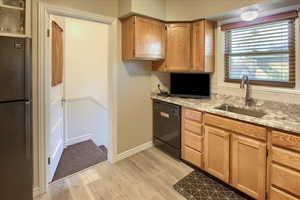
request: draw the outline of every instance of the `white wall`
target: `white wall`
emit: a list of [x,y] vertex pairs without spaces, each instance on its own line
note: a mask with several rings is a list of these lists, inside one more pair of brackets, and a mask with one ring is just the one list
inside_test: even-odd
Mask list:
[[[117,108],[118,112],[117,118],[118,136],[118,154],[122,153],[141,145],[148,143],[152,141],[152,103],[150,93],[151,95],[151,62],[142,62],[122,62],[118,69],[117,76],[119,77],[117,86],[118,94]],[[119,56],[120,60],[121,58],[120,54]]]
[[132,10],[133,12],[149,16],[160,19],[166,19],[166,1],[164,0],[132,0]]
[[107,109],[108,105],[107,101],[108,97],[108,31],[109,25],[68,18],[65,18],[65,99],[67,99],[66,104],[66,134],[65,139],[66,145],[69,145],[89,139],[93,139],[97,145],[107,145]]
[[88,12],[100,14],[107,16],[117,17],[118,15],[118,8],[119,0],[31,0],[34,1],[43,1],[49,4],[59,6],[75,9],[77,9]]
[[66,146],[74,144],[91,139],[92,139],[97,146],[104,145],[107,147],[108,137],[108,111],[92,98],[81,98],[79,99],[74,99],[67,101],[66,106],[66,121],[67,131],[65,141]]
[[119,15],[120,17],[125,16],[131,13],[132,11],[132,0],[120,0],[119,3]]
[[255,4],[260,3],[266,2],[272,0],[166,0],[166,16],[167,20],[174,21],[194,20],[203,18],[219,14],[244,7]]
[[166,19],[166,0],[120,0],[119,7],[119,16],[121,17],[134,13],[148,16],[159,19],[164,20]]
[[219,14],[251,5],[270,1],[272,0],[209,0],[119,0],[119,16],[125,16],[131,13],[135,13],[152,17],[163,20],[172,21],[183,21],[199,19]]

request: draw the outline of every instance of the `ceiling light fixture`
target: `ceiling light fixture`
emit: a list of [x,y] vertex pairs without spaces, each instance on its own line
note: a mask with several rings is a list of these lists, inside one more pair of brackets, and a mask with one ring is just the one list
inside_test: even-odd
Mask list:
[[251,21],[255,20],[258,16],[258,10],[254,10],[254,9],[252,10],[247,10],[242,12],[241,16],[240,16],[243,21]]

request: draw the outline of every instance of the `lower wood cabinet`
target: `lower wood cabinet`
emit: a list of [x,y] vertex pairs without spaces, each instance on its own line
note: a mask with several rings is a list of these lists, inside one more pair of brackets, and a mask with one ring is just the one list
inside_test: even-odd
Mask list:
[[300,136],[279,131],[271,131],[271,145],[269,171],[269,186],[270,200],[300,200]]
[[203,132],[202,117],[202,113],[191,109],[183,108],[182,113],[182,131],[181,129],[182,137],[182,151],[181,158],[186,161],[197,167],[202,168],[203,168]]
[[197,167],[201,168],[203,167],[202,164],[202,153],[200,153],[200,152],[193,149],[187,146],[184,146],[182,150],[182,159],[183,159]]
[[300,135],[298,136],[286,133],[285,133],[278,131],[272,131],[271,138],[272,145],[280,147],[294,151],[299,152],[300,154]]
[[268,199],[273,200],[299,200],[299,199],[288,194],[278,189],[271,187],[270,190],[270,196],[269,194],[270,198]]
[[210,174],[216,177],[257,200],[300,200],[300,135],[273,130],[252,124],[211,114],[204,113],[194,110],[183,108],[182,117],[182,159],[204,170]]
[[233,134],[232,136],[231,155],[231,181],[232,185],[241,191],[256,199],[264,200],[265,198],[266,189],[265,185],[266,181],[266,143],[262,142],[242,136]]
[[205,126],[205,144],[204,142],[205,150],[204,149],[205,157],[205,170],[209,173],[225,182],[229,183],[229,157],[230,151],[229,153],[230,143],[230,134],[227,132],[223,130],[207,126]]
[[272,146],[271,150],[271,154],[272,162],[281,164],[287,167],[300,171],[300,153],[295,152],[280,148],[273,146]]
[[184,136],[185,146],[192,148],[200,152],[204,151],[203,150],[203,137],[200,136],[196,134],[186,130],[184,133]]
[[300,173],[298,172],[282,166],[274,164],[271,165],[270,175],[271,173],[270,177],[271,185],[282,189],[289,192],[290,193],[297,196],[300,196]]
[[202,135],[202,125],[200,123],[193,121],[189,120],[185,119],[187,120],[184,120],[184,124],[185,130],[186,130],[198,135]]

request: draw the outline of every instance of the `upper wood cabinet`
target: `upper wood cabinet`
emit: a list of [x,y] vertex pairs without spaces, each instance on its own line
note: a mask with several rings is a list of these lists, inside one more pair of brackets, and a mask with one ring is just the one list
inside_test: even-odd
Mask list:
[[162,61],[153,62],[153,71],[177,72],[192,71],[191,54],[191,43],[192,23],[175,23],[173,24],[167,24],[167,31],[166,54],[166,59]]
[[266,178],[266,162],[267,157],[266,152],[266,143],[239,135],[232,134],[231,157],[231,169],[232,185],[241,191],[256,199],[261,200],[265,200],[266,186],[265,188]]
[[214,33],[215,23],[207,20],[202,20],[195,22],[186,22],[178,23],[164,22],[140,16],[132,16],[121,20],[122,24],[122,56],[124,61],[137,60],[149,60],[154,61],[152,67],[152,71],[177,72],[214,72],[214,44],[215,46]]
[[191,69],[191,62],[190,58],[191,52],[191,24],[189,23],[180,23],[176,24],[168,24],[167,27],[167,42],[166,63],[166,70],[169,71],[190,71]]
[[165,24],[159,21],[147,18],[138,16],[132,16],[122,20],[122,54],[123,60],[160,60],[165,58],[165,45],[166,35]]
[[191,41],[192,47],[192,71],[203,72],[214,72],[214,63],[215,55],[214,57],[215,52],[214,41],[214,33],[215,23],[211,21],[203,20],[200,21],[192,23],[192,43]]
[[153,62],[153,71],[180,72],[214,72],[214,31],[215,23],[210,21],[202,20],[197,22],[191,23],[172,23],[167,25],[167,36],[166,55],[166,59],[162,61],[157,62]]

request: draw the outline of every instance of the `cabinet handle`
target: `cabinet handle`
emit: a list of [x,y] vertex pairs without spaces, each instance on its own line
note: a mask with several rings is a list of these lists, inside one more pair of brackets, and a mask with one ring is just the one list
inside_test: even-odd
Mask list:
[[170,115],[169,114],[164,112],[160,112],[160,116],[167,118],[170,118]]
[[26,100],[31,100],[32,86],[31,79],[32,81],[31,73],[32,75],[32,71],[31,50],[31,41],[30,39],[26,39],[25,48],[25,80],[25,84]]
[[25,102],[25,113],[26,118],[25,131],[25,151],[26,157],[28,160],[31,159],[31,134],[32,136],[31,127],[31,102],[29,101],[27,102]]

